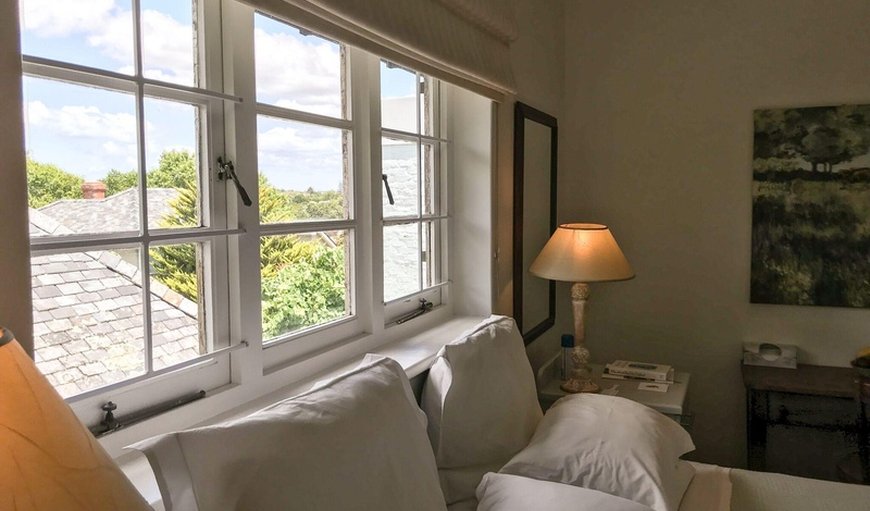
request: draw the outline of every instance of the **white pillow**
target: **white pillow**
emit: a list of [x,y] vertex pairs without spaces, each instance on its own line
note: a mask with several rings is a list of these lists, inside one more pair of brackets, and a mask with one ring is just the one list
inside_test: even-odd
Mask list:
[[401,367],[390,358],[365,362],[358,368],[301,395],[283,401],[240,420],[156,437],[133,446],[145,453],[153,467],[167,511],[288,510],[343,510],[405,509],[446,511],[433,455],[426,433],[421,410],[416,406],[407,377]]
[[478,511],[652,511],[651,508],[626,499],[598,491],[555,482],[543,481],[513,475],[488,473],[484,477],[477,489]]
[[643,504],[659,511],[677,511],[682,497],[695,473],[690,463],[678,459],[682,455],[695,449],[688,433],[674,421],[644,405],[619,397],[594,394],[575,394],[559,400],[548,410],[529,445],[502,468],[501,472],[568,484],[598,490]]
[[429,436],[433,447],[446,500],[451,504],[474,497],[475,489],[485,473],[497,470],[515,454],[526,446],[542,416],[532,371],[521,336],[512,317],[492,316],[458,339],[440,350],[427,378],[422,395],[422,406],[429,419]]

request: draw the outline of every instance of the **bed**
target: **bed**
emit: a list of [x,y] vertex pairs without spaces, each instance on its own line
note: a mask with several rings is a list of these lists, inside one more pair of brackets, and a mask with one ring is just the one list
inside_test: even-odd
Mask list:
[[640,404],[620,397],[583,394],[563,397],[543,416],[522,340],[512,319],[495,315],[445,347],[436,358],[423,385],[422,395],[415,395],[402,367],[390,359],[370,356],[355,369],[314,386],[311,390],[241,419],[156,437],[136,445],[151,461],[166,511],[288,510],[431,511],[745,511],[870,511],[870,486],[859,486],[682,461],[681,457],[695,448],[689,435],[676,422]]

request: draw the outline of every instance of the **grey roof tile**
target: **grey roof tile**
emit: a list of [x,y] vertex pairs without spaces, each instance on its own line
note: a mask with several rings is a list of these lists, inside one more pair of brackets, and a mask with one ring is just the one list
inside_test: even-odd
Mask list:
[[[36,364],[47,374],[62,396],[67,396],[144,373],[144,328],[142,318],[142,298],[141,275],[136,266],[127,262],[116,253],[107,251],[84,252],[38,256],[32,258],[35,349]],[[151,280],[152,327],[155,334],[163,332],[169,335],[155,349],[155,368],[199,356],[198,306],[157,281]],[[40,210],[30,210],[31,235],[72,234],[73,230],[46,215],[46,211],[60,211],[57,207],[47,207]],[[172,352],[157,351],[167,346]],[[164,360],[158,356],[171,356]]]
[[[61,200],[40,208],[40,211],[54,219],[64,227],[76,233],[111,232],[139,232],[139,193],[136,187],[105,198],[96,200],[74,199]],[[148,188],[149,228],[158,228],[162,217],[171,210],[170,201],[178,196],[178,190],[165,188]],[[57,226],[49,225],[45,230],[52,234],[52,229],[56,230]]]

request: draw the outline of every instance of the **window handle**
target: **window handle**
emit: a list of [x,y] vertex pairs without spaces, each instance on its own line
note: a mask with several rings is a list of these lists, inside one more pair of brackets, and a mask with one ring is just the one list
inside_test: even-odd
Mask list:
[[424,314],[434,309],[434,304],[424,298],[419,298],[420,306],[416,309],[402,316],[395,320],[395,324],[401,324]]
[[394,205],[395,203],[393,195],[388,181],[388,177],[386,174],[382,174],[382,179],[385,186],[386,191],[388,199],[390,205]]
[[230,160],[224,161],[222,157],[218,157],[217,161],[218,165],[218,180],[232,179],[244,205],[248,207],[252,206],[252,202],[244,187],[240,182],[234,168],[234,163]]

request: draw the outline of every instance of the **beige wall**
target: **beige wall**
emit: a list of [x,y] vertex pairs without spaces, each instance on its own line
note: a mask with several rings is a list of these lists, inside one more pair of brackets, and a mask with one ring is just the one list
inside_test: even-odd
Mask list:
[[[562,0],[514,0],[515,13],[519,26],[518,38],[511,46],[511,56],[518,89],[516,97],[500,105],[498,109],[498,163],[496,212],[497,218],[497,250],[495,312],[507,314],[512,314],[512,271],[513,157],[513,99],[518,100],[554,116],[561,122],[564,76],[564,43],[563,20],[564,12]],[[528,351],[532,364],[536,367],[557,349],[559,328],[554,328],[530,345]]]
[[0,324],[12,330],[26,350],[32,350],[32,323],[30,293],[29,245],[27,227],[26,182],[24,163],[23,123],[21,106],[21,88],[19,51],[12,51],[19,46],[17,22],[17,1],[0,2],[0,48],[4,49],[0,54],[0,119],[4,120],[0,126],[0,215]]
[[565,14],[565,112],[560,116],[563,151],[560,196],[570,218],[608,223],[638,273],[634,281],[594,286],[588,331],[593,356],[600,361],[621,357],[670,363],[693,373],[690,398],[696,417],[694,433],[700,460],[732,465],[745,463],[744,396],[740,373],[741,344],[745,341],[771,340],[798,344],[803,362],[844,366],[860,346],[870,344],[870,311],[816,307],[753,305],[749,303],[751,200],[752,111],[756,108],[870,102],[870,3],[865,0],[617,1],[568,1]]

